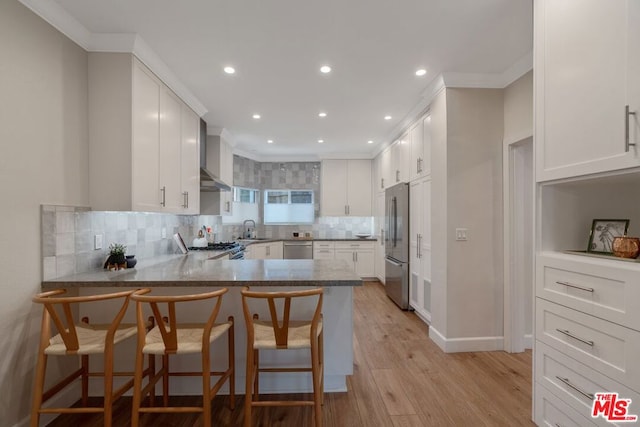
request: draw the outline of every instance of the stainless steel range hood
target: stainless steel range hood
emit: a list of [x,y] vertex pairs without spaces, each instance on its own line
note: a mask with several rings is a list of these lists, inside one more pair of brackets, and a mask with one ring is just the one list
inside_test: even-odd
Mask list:
[[222,181],[210,171],[205,168],[201,166],[200,171],[200,192],[211,192],[230,191],[231,187]]
[[200,192],[210,192],[231,191],[231,186],[222,181],[220,178],[207,168],[207,125],[205,121],[201,119],[200,122]]

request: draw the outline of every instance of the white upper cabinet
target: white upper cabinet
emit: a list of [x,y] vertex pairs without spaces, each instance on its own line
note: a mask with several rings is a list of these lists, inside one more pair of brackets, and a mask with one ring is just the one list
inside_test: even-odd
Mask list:
[[411,154],[410,155],[411,146],[409,133],[405,134],[392,145],[391,150],[391,176],[388,182],[387,188],[402,182],[408,182],[410,177],[409,166]]
[[160,95],[160,110],[159,181],[162,198],[161,205],[164,209],[170,212],[179,212],[183,204],[183,200],[181,186],[181,155],[182,137],[181,132],[182,112],[180,99],[167,88],[163,86]]
[[371,184],[372,176],[370,160],[323,160],[322,165],[321,202],[322,216],[372,216],[372,193]]
[[[536,99],[535,118],[537,181],[544,181],[628,168],[640,165],[640,134],[638,126],[640,111],[640,7],[636,0],[538,0],[535,4],[535,95]],[[625,113],[627,105],[631,112],[638,111],[635,115]]]
[[[200,214],[200,166],[199,158],[200,154],[199,145],[199,132],[200,120],[197,114],[185,105],[182,106],[182,130],[181,153],[181,176],[182,206],[188,214]],[[192,159],[196,159],[195,163]]]
[[[191,176],[190,186],[199,186],[199,176],[194,177],[198,184],[193,183],[193,168],[198,168],[198,147],[197,115],[148,69],[131,54],[89,53],[89,146],[90,206],[96,210],[112,210],[186,213],[196,213],[198,198],[192,198],[193,212],[185,208],[183,182],[187,175]],[[195,138],[193,128],[185,127],[183,115],[186,111],[196,118]],[[183,142],[188,139],[192,146],[187,150]]]
[[392,164],[391,160],[392,154],[392,147],[387,147],[384,151],[379,154],[380,160],[380,165],[379,182],[377,183],[379,191],[383,191],[394,183],[394,171],[392,171]]
[[[207,168],[229,186],[233,186],[233,152],[232,148],[222,136],[215,136],[211,135],[207,137],[207,157],[206,162]],[[233,191],[217,191],[215,192],[202,192],[200,195],[200,214],[213,215],[232,216],[233,212]]]
[[409,173],[410,171],[410,182],[423,176],[424,164],[423,124],[420,119],[410,130],[410,153],[411,155]]

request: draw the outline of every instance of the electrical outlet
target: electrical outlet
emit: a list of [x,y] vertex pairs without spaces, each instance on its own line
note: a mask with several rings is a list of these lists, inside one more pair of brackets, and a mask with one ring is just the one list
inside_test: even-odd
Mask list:
[[163,227],[161,231],[161,237],[162,239],[166,239],[167,235],[167,232],[165,227]]
[[103,248],[103,235],[101,234],[97,234],[95,235],[94,236],[94,250],[99,250]]
[[468,229],[464,228],[456,228],[456,241],[467,241],[467,235]]

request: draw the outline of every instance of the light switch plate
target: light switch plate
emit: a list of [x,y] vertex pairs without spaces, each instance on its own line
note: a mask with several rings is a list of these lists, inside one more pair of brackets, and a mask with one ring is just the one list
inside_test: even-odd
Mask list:
[[456,228],[456,241],[467,241],[467,235],[468,229],[466,228]]
[[103,248],[103,235],[101,234],[97,234],[95,235],[94,236],[94,250],[99,250]]

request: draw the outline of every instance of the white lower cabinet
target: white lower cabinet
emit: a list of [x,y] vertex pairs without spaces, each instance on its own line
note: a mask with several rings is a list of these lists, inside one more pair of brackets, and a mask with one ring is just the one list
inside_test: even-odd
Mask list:
[[[640,276],[640,271],[636,264],[553,252],[540,252],[536,259],[535,345],[534,411],[535,421],[538,425],[613,425],[602,417],[590,418],[595,392],[617,392],[620,398],[640,402],[640,335],[637,286]],[[631,406],[631,414],[638,415],[640,411]]]
[[278,241],[276,242],[260,243],[256,243],[248,245],[245,250],[245,259],[283,259],[283,241]]
[[313,259],[335,259],[335,243],[332,241],[324,241],[320,242],[313,242]]
[[344,242],[340,241],[335,243],[335,259],[342,259],[352,263],[355,272],[361,277],[375,277],[374,252],[374,242]]
[[344,260],[353,266],[354,271],[361,277],[375,277],[375,271],[374,246],[376,242],[368,241],[369,242],[347,241],[324,241],[320,242],[314,242],[313,247],[313,259],[327,259]]
[[409,216],[410,222],[409,228],[410,232],[409,247],[410,267],[409,303],[419,317],[427,323],[431,323],[431,179],[427,178],[410,182],[410,212]]

